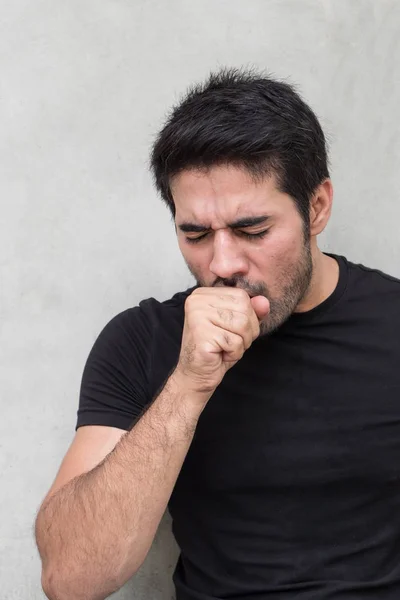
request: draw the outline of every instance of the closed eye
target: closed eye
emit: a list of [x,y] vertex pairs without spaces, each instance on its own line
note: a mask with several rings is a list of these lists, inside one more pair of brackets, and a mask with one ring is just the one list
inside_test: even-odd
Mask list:
[[[267,233],[268,229],[263,230],[263,231],[255,233],[250,233],[236,229],[235,233],[240,236],[250,240],[258,239],[262,239]],[[187,242],[193,244],[197,243],[206,238],[211,232],[207,232],[203,234],[194,238],[185,237]]]
[[249,233],[242,231],[238,231],[239,234],[247,239],[261,239],[267,234],[268,230],[269,229],[267,229],[260,232],[254,233]]

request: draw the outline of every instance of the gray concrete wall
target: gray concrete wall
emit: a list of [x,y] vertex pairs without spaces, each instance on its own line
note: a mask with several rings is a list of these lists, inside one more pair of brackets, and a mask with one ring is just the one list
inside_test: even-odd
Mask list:
[[[36,511],[73,436],[81,372],[90,347],[101,328],[114,314],[150,295],[163,299],[192,282],[178,253],[168,213],[156,197],[146,165],[148,148],[166,110],[190,82],[204,77],[210,69],[222,65],[253,64],[296,82],[318,114],[329,135],[336,197],[331,225],[323,240],[324,247],[400,276],[399,202],[400,116],[400,3],[396,0],[68,0],[2,0],[0,15],[0,245],[0,386],[1,402],[0,439],[0,598],[6,600],[38,600],[44,597],[40,587],[40,569],[31,529]],[[173,594],[170,577],[176,554],[166,520],[143,569],[115,598],[169,600]]]

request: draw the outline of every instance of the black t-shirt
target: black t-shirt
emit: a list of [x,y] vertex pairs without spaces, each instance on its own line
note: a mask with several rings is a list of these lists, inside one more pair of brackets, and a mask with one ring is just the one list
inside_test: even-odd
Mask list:
[[[337,257],[340,268],[339,284],[331,296],[311,311],[295,314],[274,334],[259,338],[224,378],[204,410],[169,503],[174,533],[181,551],[174,577],[178,600],[203,600],[231,598],[238,600],[400,600],[400,280]],[[108,425],[128,430],[156,395],[178,361],[183,323],[183,304],[193,288],[161,303],[151,298],[115,317],[103,330],[90,353],[83,375],[77,425]]]

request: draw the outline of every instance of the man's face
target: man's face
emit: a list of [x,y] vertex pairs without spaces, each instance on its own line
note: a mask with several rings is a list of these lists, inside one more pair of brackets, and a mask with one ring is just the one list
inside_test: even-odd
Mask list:
[[270,302],[270,313],[261,325],[262,333],[270,332],[280,326],[294,311],[308,290],[312,274],[312,259],[309,239],[305,239],[303,222],[291,197],[277,190],[273,175],[257,183],[244,169],[232,166],[216,166],[207,171],[193,170],[184,171],[173,178],[171,189],[176,209],[176,223],[179,247],[190,270],[199,285],[210,287],[223,285],[244,288],[250,296],[265,295]]

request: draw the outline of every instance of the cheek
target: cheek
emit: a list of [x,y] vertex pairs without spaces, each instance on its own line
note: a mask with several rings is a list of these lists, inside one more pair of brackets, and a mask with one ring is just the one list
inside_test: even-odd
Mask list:
[[275,245],[276,254],[280,261],[290,264],[296,262],[300,258],[303,245],[303,239],[302,235],[299,235],[297,231],[288,230],[283,232],[277,237]]
[[284,229],[274,231],[265,241],[265,243],[262,248],[254,249],[252,253],[255,262],[263,261],[268,267],[268,264],[290,264],[297,261],[301,255],[301,252],[303,244],[303,238],[298,235],[297,231]]
[[201,276],[203,279],[205,274],[206,275],[208,271],[208,267],[211,261],[208,258],[208,254],[205,249],[201,249],[196,247],[192,247],[185,243],[179,244],[179,246],[183,257],[191,272]]
[[297,232],[289,230],[282,230],[280,231],[275,231],[270,237],[266,239],[264,244],[257,248],[253,248],[250,254],[250,259],[252,263],[263,276],[264,279],[272,284],[273,280],[278,280],[296,264],[300,259],[302,254],[303,242],[302,234],[299,236]]

